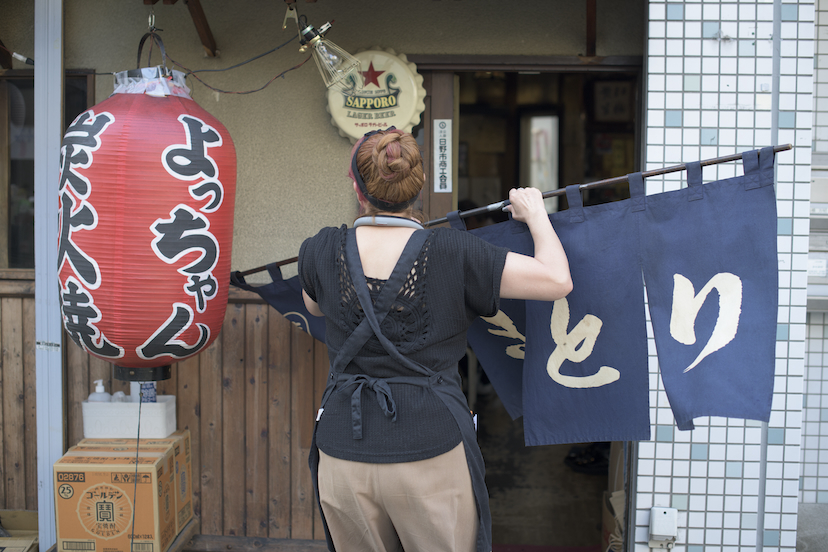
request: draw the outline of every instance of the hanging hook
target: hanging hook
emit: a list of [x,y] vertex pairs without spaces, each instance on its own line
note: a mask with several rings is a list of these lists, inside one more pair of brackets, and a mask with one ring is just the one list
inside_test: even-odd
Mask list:
[[283,30],[285,30],[287,26],[289,18],[296,20],[297,30],[299,25],[298,18],[298,14],[296,8],[292,5],[288,3],[287,9],[283,23]]
[[153,7],[148,17],[148,31],[146,32],[152,33],[156,31],[163,31],[163,29],[157,28],[155,25],[155,20],[154,7]]

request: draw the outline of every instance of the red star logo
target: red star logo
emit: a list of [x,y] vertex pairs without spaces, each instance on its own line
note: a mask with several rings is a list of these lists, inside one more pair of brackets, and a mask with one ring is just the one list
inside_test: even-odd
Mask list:
[[373,63],[369,62],[369,71],[360,71],[366,85],[373,83],[375,86],[380,87],[378,80],[379,76],[383,74],[386,71],[376,71],[373,67]]

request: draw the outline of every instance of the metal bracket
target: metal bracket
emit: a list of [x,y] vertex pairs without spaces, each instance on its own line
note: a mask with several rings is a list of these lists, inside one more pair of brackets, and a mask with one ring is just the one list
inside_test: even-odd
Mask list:
[[284,18],[283,25],[283,30],[285,30],[287,26],[289,19],[294,19],[296,23],[297,29],[299,24],[298,19],[298,14],[296,9],[292,5],[288,5],[286,13]]

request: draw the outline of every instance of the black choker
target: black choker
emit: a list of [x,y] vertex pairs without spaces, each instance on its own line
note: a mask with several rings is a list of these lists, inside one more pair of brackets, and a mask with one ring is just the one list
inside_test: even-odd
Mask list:
[[413,220],[407,218],[392,216],[380,215],[359,217],[353,224],[354,228],[361,226],[376,226],[399,227],[406,227],[420,230],[425,229],[421,224]]

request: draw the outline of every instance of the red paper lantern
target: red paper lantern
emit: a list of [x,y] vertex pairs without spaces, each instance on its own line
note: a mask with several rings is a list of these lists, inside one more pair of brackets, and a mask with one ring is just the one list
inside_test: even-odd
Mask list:
[[164,366],[199,353],[217,337],[225,315],[230,271],[236,172],[235,148],[226,128],[191,99],[182,73],[174,71],[167,77],[161,67],[118,73],[115,94],[78,116],[66,132],[62,145],[59,196],[58,274],[64,327],[73,341],[91,354],[125,368],[143,369]]

